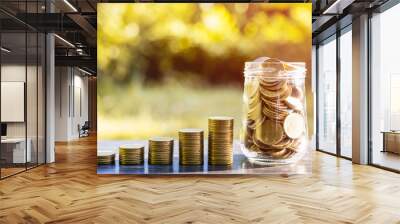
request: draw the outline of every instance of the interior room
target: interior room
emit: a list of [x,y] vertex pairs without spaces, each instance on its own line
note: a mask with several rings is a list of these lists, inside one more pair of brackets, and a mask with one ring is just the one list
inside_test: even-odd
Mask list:
[[[1,0],[0,5],[0,115],[1,133],[0,156],[0,223],[269,223],[400,223],[400,102],[397,98],[400,92],[400,71],[398,60],[400,32],[396,28],[400,18],[400,3],[396,0],[314,0],[286,1],[291,4],[312,4],[310,54],[313,62],[306,65],[305,106],[309,136],[309,170],[300,174],[277,173],[271,174],[243,174],[240,166],[237,173],[209,175],[205,172],[183,175],[131,175],[136,166],[122,166],[122,175],[115,175],[114,170],[98,174],[101,156],[98,152],[98,137],[103,129],[115,133],[122,129],[143,130],[141,136],[147,136],[149,129],[166,129],[166,124],[180,126],[171,121],[156,124],[149,111],[140,115],[145,122],[139,123],[135,120],[122,120],[102,126],[98,106],[114,112],[116,107],[130,105],[134,114],[136,98],[115,102],[106,93],[126,94],[107,83],[98,88],[99,79],[104,76],[98,62],[122,53],[108,45],[99,33],[98,10],[100,4],[129,3],[133,9],[144,2],[138,1],[83,0]],[[134,21],[124,30],[111,30],[114,41],[123,43],[121,36],[145,36],[149,29],[138,28],[137,21],[139,14],[126,15],[123,20],[114,19],[117,26],[124,21]],[[136,60],[121,59],[129,66],[119,67],[111,63],[111,71],[132,71],[150,56],[145,47],[157,48],[151,44],[139,49]],[[234,33],[242,31],[232,28],[240,20],[228,19],[221,22],[217,17],[200,17],[199,22],[193,23],[194,28],[215,27],[223,22],[230,24]],[[223,108],[227,101],[246,102],[246,85],[240,85],[240,92],[234,100],[229,97],[212,109],[224,111],[234,111],[228,107]],[[175,21],[172,13],[166,13],[172,28],[178,30],[174,35],[198,35],[192,29],[181,32],[186,25]],[[259,26],[271,26],[272,17],[261,15],[256,26],[246,32],[256,32]],[[232,10],[239,14],[251,8],[248,2],[233,4]],[[241,117],[235,117],[234,137],[240,139]],[[165,89],[150,88],[146,91],[131,89],[129,93],[154,94]],[[186,95],[179,91],[180,85],[167,89],[180,99]],[[157,23],[154,16],[142,14],[144,24]],[[168,102],[167,94],[161,94],[159,113]],[[285,16],[278,16],[278,28],[286,24]],[[170,45],[175,53],[187,45]],[[213,3],[198,6],[207,13]],[[160,63],[168,72],[172,72],[172,64]],[[240,63],[241,74],[245,61],[237,59],[231,63]],[[229,90],[211,93],[207,97],[212,98],[214,94],[226,94]],[[108,48],[108,52],[97,50],[100,44]],[[157,71],[149,69],[154,79],[159,75]],[[200,55],[184,55],[196,61]],[[248,162],[243,164],[256,168],[259,164]],[[229,11],[220,10],[220,15],[227,16]],[[263,3],[270,4],[283,2],[272,0]],[[288,134],[283,123],[280,132]],[[112,163],[119,164],[120,159],[112,158]],[[190,13],[184,11],[185,19],[190,18]],[[265,31],[266,36],[281,40]],[[237,46],[242,46],[238,39],[233,38]],[[204,132],[204,139],[210,138],[208,132]],[[148,143],[146,138],[134,140]],[[201,142],[205,149],[213,147]],[[302,12],[283,13],[288,16]],[[159,59],[166,55],[156,52]],[[178,149],[180,142],[172,140]],[[164,170],[171,170],[171,166],[164,166]],[[254,126],[258,125],[259,120],[254,119]],[[283,68],[291,70],[287,63]],[[241,76],[240,84],[245,83]],[[222,171],[217,165],[215,170]],[[206,91],[205,87],[198,92]]]
[[[35,167],[45,163],[45,75],[44,71],[45,61],[45,36],[32,27],[27,27],[20,24],[16,23],[15,30],[2,32],[1,35],[1,134],[1,178],[9,176]],[[2,20],[8,18],[7,14],[1,13]]]
[[387,167],[392,169],[399,170],[400,166],[399,143],[399,130],[400,126],[399,113],[399,102],[396,97],[399,93],[400,70],[396,65],[395,54],[399,46],[394,42],[400,36],[390,28],[394,25],[394,21],[398,21],[400,14],[400,6],[397,5],[380,14],[374,14],[371,20],[371,30],[372,34],[371,45],[372,56],[371,81],[371,127],[371,137],[372,145],[371,162],[379,166]]

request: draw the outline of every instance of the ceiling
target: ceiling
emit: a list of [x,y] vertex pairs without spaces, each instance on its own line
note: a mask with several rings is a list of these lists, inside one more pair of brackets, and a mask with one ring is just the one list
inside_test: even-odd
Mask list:
[[313,26],[312,30],[313,34],[313,44],[318,44],[323,40],[334,34],[339,30],[351,24],[354,17],[366,12],[371,11],[377,8],[387,2],[389,0],[313,0]]
[[[38,1],[14,0],[0,0],[0,20],[2,32],[2,45],[13,50],[7,54],[8,58],[13,58],[18,59],[25,55],[30,58],[30,53],[36,52],[36,47],[28,42],[27,49],[28,55],[25,51],[25,31],[37,33],[50,32],[57,34],[55,38],[55,43],[56,65],[69,66],[78,66],[96,75],[96,69],[97,65],[96,60],[97,56],[96,41],[97,14],[96,9],[97,0],[47,0],[47,6],[45,0]],[[27,41],[29,42],[32,35],[27,34]]]

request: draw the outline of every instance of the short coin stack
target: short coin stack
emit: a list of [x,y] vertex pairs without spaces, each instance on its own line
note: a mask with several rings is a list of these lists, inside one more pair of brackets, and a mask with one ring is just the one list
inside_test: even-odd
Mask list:
[[143,164],[144,160],[144,146],[139,144],[131,144],[127,145],[123,145],[119,147],[119,163],[122,165],[136,165]]
[[154,165],[171,165],[173,161],[173,153],[174,143],[173,138],[167,137],[154,137],[150,139],[149,140],[149,164]]
[[233,163],[233,135],[234,119],[231,117],[210,117],[208,121],[208,127],[209,131],[208,136],[208,160],[209,164],[214,165],[229,165]]
[[110,165],[115,163],[115,153],[111,151],[99,151],[97,154],[97,164],[100,165]]
[[183,165],[202,165],[203,163],[204,136],[204,133],[202,129],[181,129],[179,132],[179,156],[180,164]]

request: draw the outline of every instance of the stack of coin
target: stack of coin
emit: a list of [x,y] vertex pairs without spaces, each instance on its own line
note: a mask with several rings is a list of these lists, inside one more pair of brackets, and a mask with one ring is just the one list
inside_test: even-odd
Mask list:
[[97,154],[97,164],[100,165],[110,165],[115,163],[115,153],[111,151],[99,151]]
[[143,164],[144,160],[144,146],[139,144],[131,144],[127,145],[123,145],[119,147],[119,163],[122,165],[136,165]]
[[154,165],[171,165],[173,161],[173,154],[174,142],[173,138],[167,137],[154,137],[150,139],[149,140],[149,164]]
[[201,129],[181,129],[179,132],[179,156],[180,164],[183,165],[202,165],[203,163],[203,155],[204,141],[204,137],[203,130]]
[[245,81],[244,97],[247,113],[247,118],[244,127],[244,145],[248,150],[266,155],[274,159],[288,159],[299,151],[302,141],[305,141],[306,128],[305,121],[305,110],[303,105],[304,99],[304,95],[301,86],[305,84],[300,82],[288,74],[298,68],[292,64],[273,59],[266,58],[263,64],[264,72],[258,75],[247,77]]
[[231,117],[210,117],[208,120],[208,127],[209,131],[208,136],[208,160],[209,164],[214,165],[229,165],[233,163],[233,135],[234,119]]

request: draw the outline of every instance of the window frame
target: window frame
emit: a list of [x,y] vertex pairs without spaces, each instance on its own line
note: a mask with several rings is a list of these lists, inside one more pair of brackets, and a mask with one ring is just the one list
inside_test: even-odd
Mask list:
[[[341,102],[340,86],[341,82],[341,67],[340,62],[341,58],[340,51],[340,37],[346,33],[352,31],[352,23],[350,23],[343,27],[344,28],[338,29],[335,33],[320,41],[316,45],[315,57],[316,65],[315,75],[316,81],[316,133],[316,151],[322,152],[327,154],[346,159],[347,160],[351,160],[353,158],[342,155],[341,144],[341,119],[340,114],[341,110],[340,106]],[[336,41],[336,62],[335,60],[336,66],[336,152],[334,153],[325,150],[320,148],[319,137],[319,126],[320,120],[319,115],[319,111],[321,108],[319,104],[319,72],[319,68],[320,58],[318,49],[323,42],[325,44],[331,41]]]

